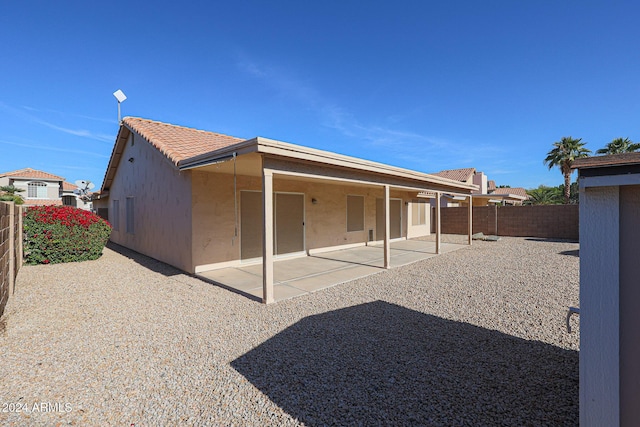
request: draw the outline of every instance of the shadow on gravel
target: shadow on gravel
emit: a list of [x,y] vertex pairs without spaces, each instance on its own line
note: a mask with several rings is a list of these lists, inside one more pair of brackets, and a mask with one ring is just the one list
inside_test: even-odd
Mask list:
[[182,271],[165,263],[152,258],[112,242],[108,240],[106,247],[134,261],[144,267],[166,276],[172,276],[186,274]]
[[528,237],[523,240],[538,242],[543,242],[562,243],[579,243],[579,241],[578,240],[570,239],[547,238]]
[[558,254],[570,256],[579,257],[579,249],[575,249],[577,250],[570,250],[558,252],[560,253]]
[[578,425],[578,353],[536,341],[528,341],[498,332],[429,315],[381,301],[377,301],[305,318],[231,363],[233,367],[286,412],[308,425]]

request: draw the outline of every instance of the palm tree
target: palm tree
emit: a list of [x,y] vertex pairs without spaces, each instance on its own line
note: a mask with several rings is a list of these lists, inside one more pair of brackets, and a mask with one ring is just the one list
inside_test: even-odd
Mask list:
[[0,201],[4,201],[15,202],[16,205],[20,205],[24,203],[24,199],[20,195],[16,193],[25,191],[23,189],[17,188],[12,185],[4,186],[0,187]]
[[550,169],[555,166],[559,167],[564,177],[564,198],[565,204],[569,204],[570,198],[570,187],[572,170],[571,165],[575,159],[589,156],[590,150],[585,147],[586,143],[581,142],[581,138],[574,139],[571,136],[567,137],[562,137],[561,141],[553,143],[554,148],[548,152],[547,156],[543,162]]
[[541,185],[537,188],[526,190],[526,191],[530,198],[526,204],[537,205],[546,205],[561,204],[563,199],[563,193],[562,186],[558,187],[550,187]]
[[605,155],[622,153],[633,152],[640,150],[640,143],[634,143],[628,138],[617,138],[608,143],[604,148],[596,150],[596,154],[605,154]]

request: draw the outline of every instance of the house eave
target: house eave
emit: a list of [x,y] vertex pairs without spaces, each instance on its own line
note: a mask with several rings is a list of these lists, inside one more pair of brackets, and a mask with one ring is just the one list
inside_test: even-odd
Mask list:
[[108,191],[113,180],[125,147],[127,141],[132,131],[125,123],[121,123],[112,152],[103,181],[101,192],[108,192]]
[[459,190],[473,191],[479,188],[477,185],[464,183],[420,172],[362,159],[321,150],[301,146],[265,138],[258,137],[256,139],[258,146],[258,152],[282,157],[315,162],[369,172],[400,177],[443,186],[454,187]]

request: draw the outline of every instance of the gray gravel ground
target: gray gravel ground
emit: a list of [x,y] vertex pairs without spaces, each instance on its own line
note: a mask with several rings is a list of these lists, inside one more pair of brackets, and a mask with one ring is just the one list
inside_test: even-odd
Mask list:
[[578,243],[506,237],[498,242],[474,242],[474,246],[290,300],[266,306],[181,273],[166,265],[121,248],[106,249],[100,260],[62,265],[24,266],[19,274],[16,293],[9,302],[0,330],[0,425],[317,425],[578,425],[578,377],[579,319],[573,319],[574,333],[567,334],[564,321],[568,305],[578,306]]

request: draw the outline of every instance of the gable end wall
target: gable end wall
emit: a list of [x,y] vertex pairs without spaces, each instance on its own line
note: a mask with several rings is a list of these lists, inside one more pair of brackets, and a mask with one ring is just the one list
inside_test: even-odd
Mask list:
[[[112,230],[111,241],[189,272],[193,270],[191,248],[192,239],[191,204],[191,172],[180,172],[171,164],[169,160],[137,133],[132,132],[126,144],[115,176],[109,190],[108,206],[109,210],[109,220],[113,225],[116,213],[113,208],[113,201],[119,199],[118,230]],[[134,197],[134,234],[127,233],[126,197]]]

